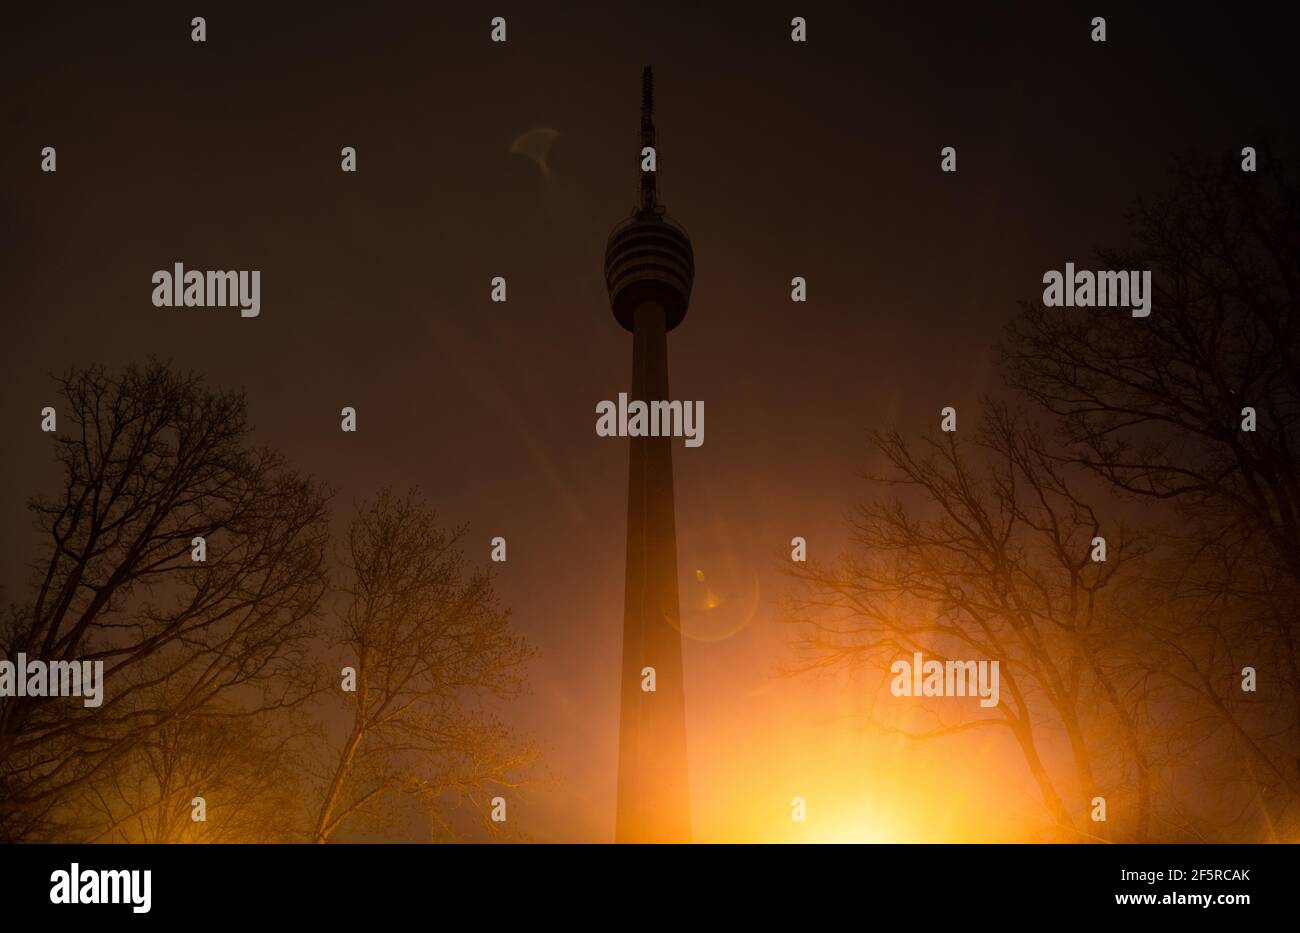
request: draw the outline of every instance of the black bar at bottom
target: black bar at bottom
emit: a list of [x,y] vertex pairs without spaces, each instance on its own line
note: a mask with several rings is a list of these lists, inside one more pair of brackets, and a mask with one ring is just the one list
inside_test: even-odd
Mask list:
[[1142,846],[727,846],[665,847],[541,846],[82,846],[0,846],[0,908],[7,919],[36,916],[57,921],[129,923],[251,921],[330,922],[404,917],[457,927],[577,919],[588,912],[617,927],[716,916],[729,922],[748,915],[769,924],[777,915],[809,920],[833,910],[852,922],[903,913],[919,920],[1041,918],[1125,913],[1152,920],[1199,914],[1229,923],[1258,909],[1274,913],[1297,905],[1297,850],[1291,846],[1168,845]]

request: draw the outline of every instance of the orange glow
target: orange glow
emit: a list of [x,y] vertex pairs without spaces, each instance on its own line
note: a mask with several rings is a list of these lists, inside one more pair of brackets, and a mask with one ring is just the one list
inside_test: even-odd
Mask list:
[[[705,652],[697,642],[688,662],[688,708],[694,833],[697,841],[870,843],[1001,842],[1027,838],[1039,821],[1038,801],[1008,734],[994,728],[922,742],[871,729],[863,714],[875,698],[875,718],[898,728],[922,728],[932,723],[911,702],[877,694],[872,683],[845,675],[788,677],[774,676],[766,662],[777,646],[760,649],[759,644],[781,635],[767,626],[756,627],[732,640],[729,651]],[[805,820],[792,819],[795,797],[805,800]],[[749,656],[754,664],[738,665],[728,660]]]

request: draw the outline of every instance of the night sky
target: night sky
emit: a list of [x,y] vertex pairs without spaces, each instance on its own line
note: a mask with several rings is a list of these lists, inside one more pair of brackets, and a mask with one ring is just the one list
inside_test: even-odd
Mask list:
[[[257,439],[335,487],[335,524],[383,485],[419,485],[449,524],[469,524],[471,556],[486,564],[492,536],[509,541],[499,589],[539,656],[531,668],[532,693],[504,713],[543,745],[543,779],[513,816],[538,839],[613,837],[628,442],[596,437],[594,405],[628,388],[632,340],[611,316],[601,270],[606,236],[634,203],[641,66],[654,65],[662,200],[694,240],[697,272],[688,318],[669,338],[671,397],[706,402],[706,443],[674,448],[695,838],[720,839],[748,820],[735,803],[771,800],[777,824],[788,799],[840,768],[869,797],[882,748],[845,720],[861,699],[854,684],[777,677],[789,636],[775,622],[791,536],[806,536],[811,554],[827,558],[846,545],[845,511],[870,496],[867,431],[892,428],[919,434],[950,404],[973,426],[980,396],[1000,383],[992,347],[1017,301],[1038,295],[1043,272],[1126,241],[1125,210],[1136,196],[1158,194],[1176,153],[1232,154],[1295,117],[1283,95],[1296,30],[1250,10],[1210,16],[1183,4],[1140,10],[1084,5],[799,4],[445,4],[446,10],[316,4],[296,10],[133,4],[85,13],[30,8],[5,22],[0,103],[0,292],[3,296],[0,493],[0,578],[10,599],[20,596],[33,546],[26,499],[58,482],[38,412],[56,401],[49,373],[98,362],[114,368],[155,355],[247,393]],[[261,269],[262,315],[243,320],[236,309],[158,309],[150,303],[152,273],[180,261],[192,269]],[[988,776],[935,773],[933,749],[887,746],[895,769],[978,812]],[[510,145],[536,127],[557,130],[546,173]],[[491,16],[508,18],[508,43],[488,41]],[[1108,42],[1089,42],[1091,16],[1107,16]],[[944,832],[939,815],[913,823],[922,839]],[[58,173],[40,173],[41,147],[57,147]],[[791,16],[808,19],[809,42],[790,42]],[[940,148],[957,148],[958,173],[940,173]],[[790,278],[807,277],[808,303],[790,302]],[[357,434],[338,430],[343,405],[358,409]],[[358,173],[340,172],[341,147],[357,147]],[[192,15],[207,17],[207,43],[189,41]],[[507,278],[509,302],[490,302],[490,279]]]

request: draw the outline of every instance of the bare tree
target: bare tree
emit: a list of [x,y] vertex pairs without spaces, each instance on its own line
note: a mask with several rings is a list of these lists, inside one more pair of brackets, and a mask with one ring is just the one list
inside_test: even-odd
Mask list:
[[[1103,251],[1099,258],[1109,268],[1152,269],[1154,294],[1151,316],[1139,322],[1120,314],[1064,313],[1030,301],[1010,326],[1003,354],[1014,385],[1055,415],[1073,443],[1075,458],[1127,493],[1206,506],[1222,527],[1245,525],[1275,547],[1278,565],[1300,578],[1300,472],[1297,461],[1300,424],[1300,195],[1287,164],[1273,160],[1257,177],[1236,168],[1189,161],[1178,166],[1174,188],[1154,203],[1138,202],[1130,219],[1139,244],[1135,249]],[[1242,431],[1243,407],[1257,410],[1259,430]]]
[[498,608],[489,573],[469,568],[460,549],[463,532],[440,529],[432,512],[412,494],[400,497],[385,489],[372,503],[361,505],[349,531],[340,640],[355,671],[355,690],[343,694],[352,704],[351,724],[326,782],[314,832],[316,842],[328,842],[346,825],[363,827],[383,818],[385,810],[404,800],[416,800],[426,809],[437,833],[456,834],[449,805],[464,801],[490,832],[496,828],[490,817],[492,790],[514,787],[534,754],[518,741],[480,701],[517,697],[524,688],[523,667],[531,651],[509,626],[508,612]]
[[[1270,148],[1256,173],[1241,172],[1236,164],[1189,159],[1178,165],[1171,189],[1155,201],[1138,203],[1130,217],[1137,244],[1131,249],[1102,252],[1103,267],[1153,270],[1154,295],[1150,317],[1140,321],[1114,313],[1080,314],[1027,302],[1008,330],[1002,353],[1012,383],[1055,417],[1068,447],[1065,458],[1092,471],[1126,496],[1167,508],[1160,520],[1175,557],[1152,567],[1151,585],[1163,587],[1178,615],[1152,624],[1151,674],[1184,703],[1212,716],[1233,736],[1231,755],[1243,756],[1261,798],[1293,816],[1300,806],[1300,656],[1296,628],[1300,602],[1300,202],[1294,158]],[[1243,667],[1258,669],[1259,693],[1241,691]]]
[[[1125,690],[1126,672],[1116,662],[1112,647],[1125,639],[1115,605],[1118,579],[1145,549],[1114,522],[1104,522],[1046,450],[1039,435],[1002,406],[993,404],[975,445],[963,445],[951,434],[912,446],[896,432],[872,436],[890,469],[875,480],[906,494],[861,505],[853,515],[854,549],[836,563],[797,565],[793,573],[802,586],[789,596],[785,621],[797,626],[804,667],[862,663],[884,673],[897,658],[919,652],[935,660],[982,658],[999,661],[1003,696],[996,708],[953,719],[936,716],[935,726],[918,732],[901,730],[882,720],[877,727],[927,739],[980,728],[1006,729],[1014,737],[1052,823],[1070,839],[1095,835],[1094,825],[1078,818],[1094,795],[1132,797],[1131,818],[1122,822],[1134,839],[1148,839],[1152,805],[1152,771],[1141,722],[1142,708]],[[1063,735],[1069,764],[1063,775],[1049,752]],[[1093,539],[1104,534],[1109,548],[1105,563],[1091,560]]]
[[[133,753],[179,726],[198,730],[205,717],[251,716],[300,703],[313,689],[305,648],[325,586],[326,494],[318,485],[286,469],[279,455],[251,445],[243,394],[208,391],[197,376],[178,374],[158,362],[113,375],[98,367],[71,371],[59,380],[57,455],[64,479],[60,492],[31,502],[43,553],[33,569],[30,599],[12,607],[0,633],[0,644],[7,657],[104,662],[103,706],[87,710],[76,698],[12,697],[0,701],[0,837],[45,839],[71,825],[67,802],[102,782]],[[206,540],[206,561],[192,560],[196,537]]]
[[74,810],[79,820],[78,840],[92,842],[207,843],[287,842],[302,839],[305,765],[294,747],[301,734],[287,729],[277,716],[248,717],[235,709],[227,719],[216,715],[221,704],[216,704],[196,721],[175,720],[155,733],[113,769],[84,790]]

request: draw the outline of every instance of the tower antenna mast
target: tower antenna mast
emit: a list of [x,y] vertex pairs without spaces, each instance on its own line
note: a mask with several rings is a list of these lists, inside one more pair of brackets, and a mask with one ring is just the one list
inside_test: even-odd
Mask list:
[[[642,153],[648,147],[656,150],[655,158],[657,163],[656,134],[653,118],[654,96],[654,87],[652,67],[647,64],[643,69],[641,122],[641,141]],[[644,214],[660,215],[664,212],[658,201],[657,190],[657,174],[653,171],[640,171],[640,200],[639,211]]]

